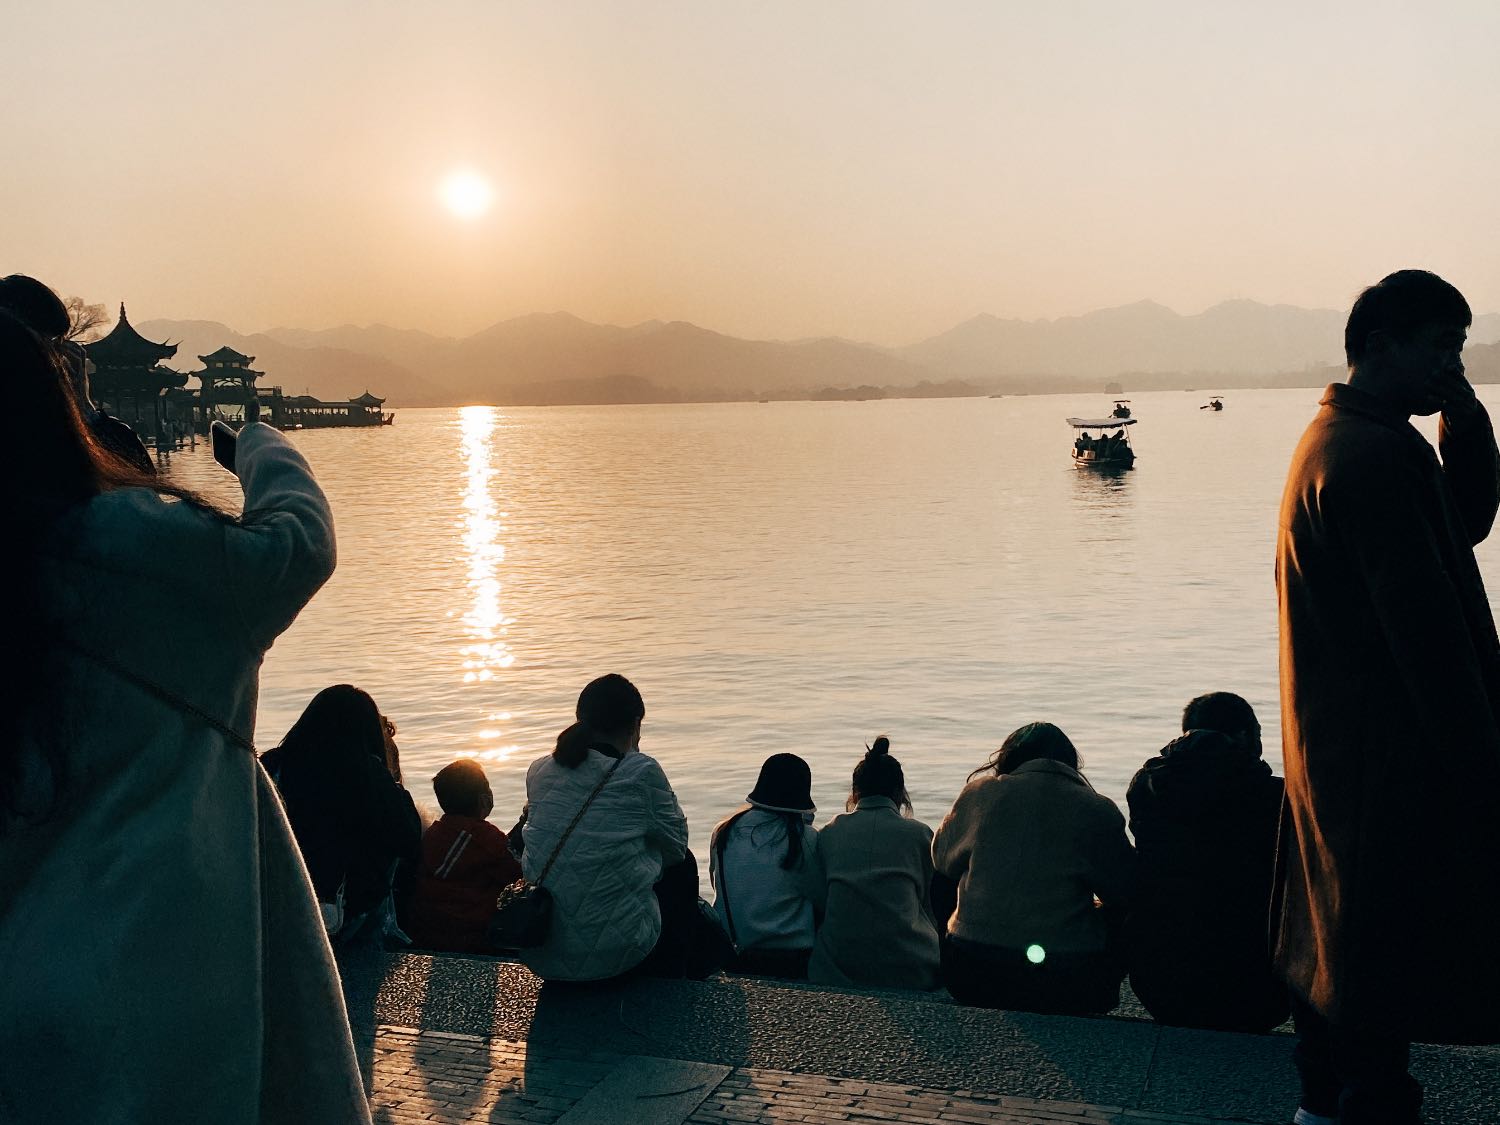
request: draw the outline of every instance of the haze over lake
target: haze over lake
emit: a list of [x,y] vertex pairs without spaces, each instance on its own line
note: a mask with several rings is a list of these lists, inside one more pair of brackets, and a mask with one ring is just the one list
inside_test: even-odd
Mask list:
[[[972,771],[1010,730],[1033,718],[1055,721],[1074,738],[1094,786],[1121,804],[1131,773],[1176,733],[1182,706],[1194,694],[1223,688],[1247,696],[1263,720],[1267,757],[1280,772],[1273,567],[1276,512],[1288,458],[1321,393],[1305,389],[1235,392],[1221,415],[1198,410],[1209,392],[1135,394],[1137,468],[1114,478],[1072,468],[1065,416],[1106,411],[1104,395],[991,399],[400,411],[392,428],[293,433],[334,503],[341,555],[336,576],[273,649],[264,667],[257,745],[272,747],[319,688],[343,680],[367,688],[396,723],[407,785],[432,805],[431,775],[457,755],[478,755],[496,790],[495,822],[509,828],[523,799],[525,770],[569,721],[578,690],[594,675],[619,670],[640,685],[647,707],[642,747],[660,759],[686,810],[700,862],[713,824],[740,804],[765,756],[791,750],[811,762],[819,825],[842,809],[851,770],[870,738],[884,731],[904,764],[918,817],[935,825]],[[237,489],[202,446],[171,457],[171,477],[237,502]],[[1477,552],[1491,590],[1500,588],[1500,554],[1492,540]]]

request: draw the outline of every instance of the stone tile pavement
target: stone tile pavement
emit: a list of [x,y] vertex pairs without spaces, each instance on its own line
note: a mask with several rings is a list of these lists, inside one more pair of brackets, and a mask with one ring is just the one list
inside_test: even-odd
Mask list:
[[552,1045],[537,1047],[518,1041],[381,1024],[376,1030],[372,1063],[372,1107],[377,1125],[455,1125],[464,1121],[506,1125],[739,1125],[756,1122],[797,1122],[805,1125],[879,1123],[910,1125],[1218,1125],[1223,1119],[1157,1113],[1080,1103],[1004,1096],[965,1090],[952,1091],[757,1068],[720,1066]]

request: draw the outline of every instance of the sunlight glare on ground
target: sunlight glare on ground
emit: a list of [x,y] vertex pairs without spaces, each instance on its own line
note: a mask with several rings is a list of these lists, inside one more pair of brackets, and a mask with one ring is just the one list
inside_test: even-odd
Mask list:
[[478,218],[488,212],[494,200],[494,190],[486,179],[472,170],[457,170],[450,173],[442,182],[439,188],[439,197],[450,213],[461,219],[470,220]]

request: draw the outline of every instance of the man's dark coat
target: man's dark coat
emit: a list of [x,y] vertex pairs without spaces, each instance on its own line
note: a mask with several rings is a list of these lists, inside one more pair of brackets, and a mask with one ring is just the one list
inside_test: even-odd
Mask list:
[[1481,408],[1460,426],[1440,426],[1441,459],[1407,420],[1355,386],[1334,384],[1293,456],[1280,514],[1277,567],[1286,792],[1273,918],[1276,961],[1292,986],[1335,1025],[1379,1029],[1421,1042],[1500,1042],[1500,645],[1472,548],[1488,535],[1500,502],[1500,461],[1490,420]]

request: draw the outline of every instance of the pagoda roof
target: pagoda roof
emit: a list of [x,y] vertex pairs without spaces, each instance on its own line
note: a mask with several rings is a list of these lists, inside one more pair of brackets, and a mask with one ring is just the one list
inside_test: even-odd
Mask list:
[[175,356],[177,345],[149,341],[140,335],[129,322],[122,302],[118,321],[108,334],[96,341],[84,345],[86,354],[98,368],[117,367],[151,367],[160,361]]
[[225,345],[210,354],[198,356],[199,360],[206,364],[217,362],[239,366],[247,366],[254,361],[255,357],[245,355]]
[[383,404],[386,399],[374,396],[367,390],[360,396],[349,400],[352,404],[364,406],[378,406]]

